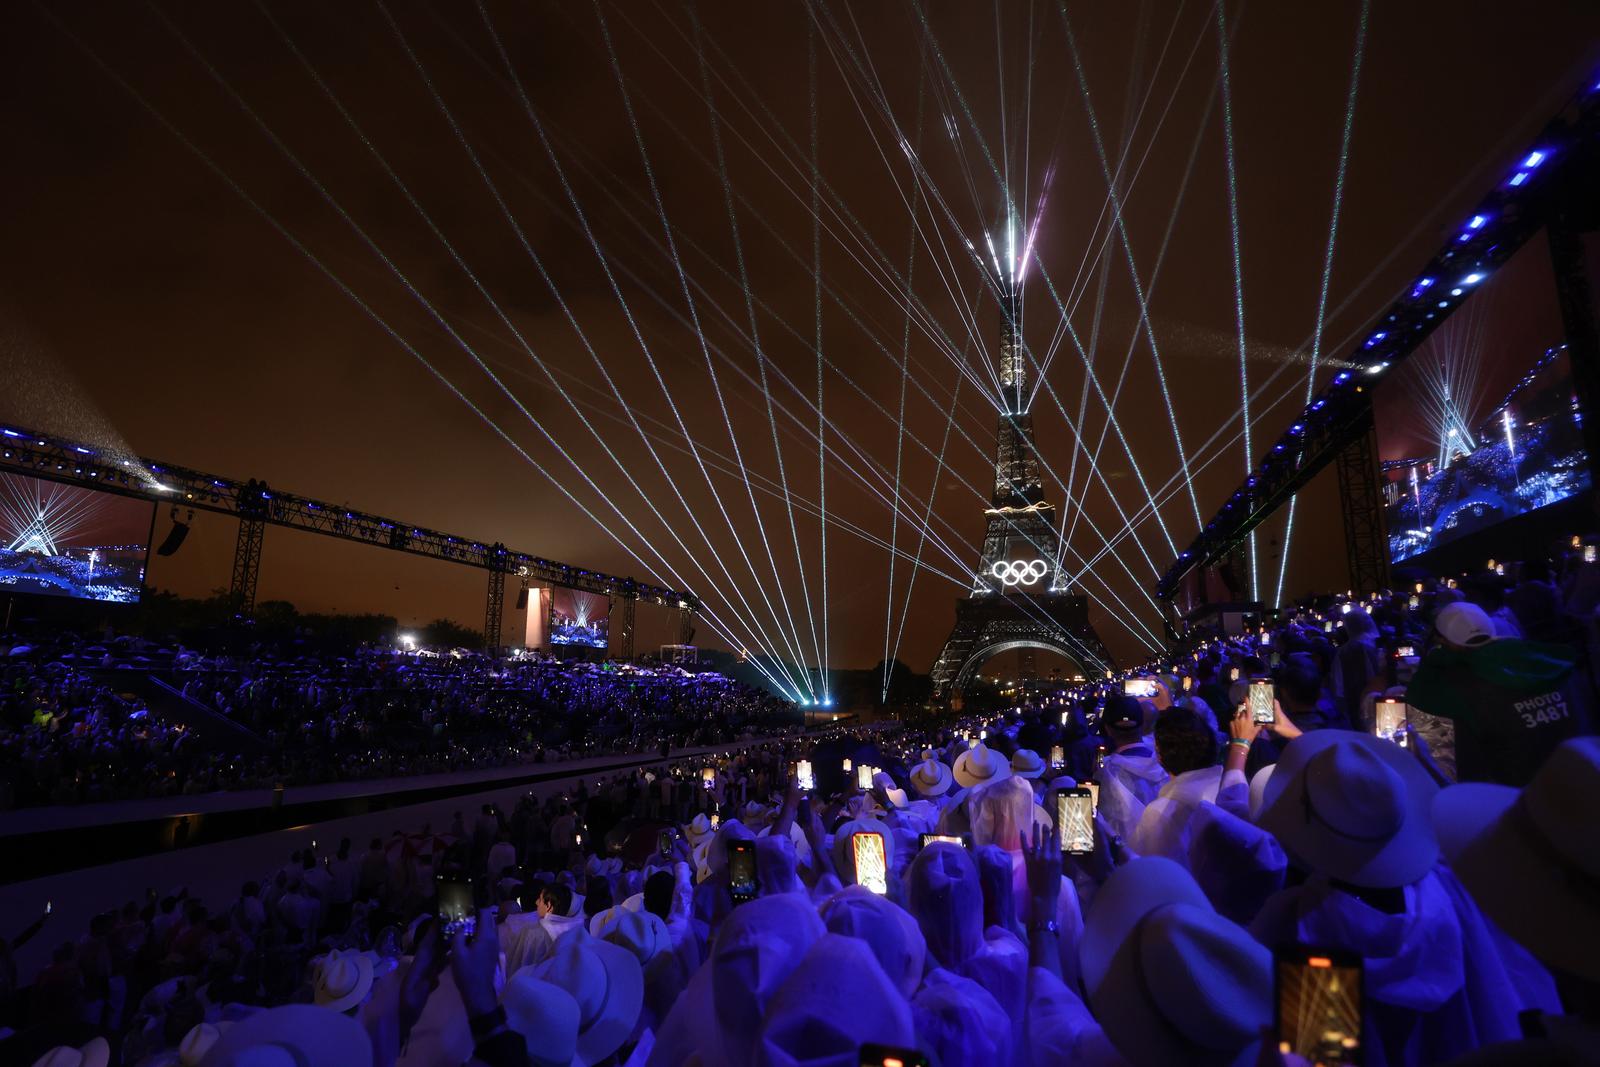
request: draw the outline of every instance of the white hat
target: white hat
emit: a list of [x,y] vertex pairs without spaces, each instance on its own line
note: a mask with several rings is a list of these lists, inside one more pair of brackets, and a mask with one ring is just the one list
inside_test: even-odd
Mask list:
[[1421,878],[1437,863],[1438,849],[1431,822],[1431,805],[1438,788],[1411,753],[1389,741],[1353,731],[1326,729],[1305,733],[1288,743],[1266,787],[1258,823],[1278,838],[1286,851],[1309,870],[1358,886],[1380,888],[1405,886]]
[[761,1023],[754,1063],[760,1067],[787,1067],[841,1063],[841,1050],[848,1051],[851,1063],[859,1062],[856,1053],[861,1043],[870,1042],[895,1046],[915,1045],[915,1036],[909,1004],[882,970],[867,944],[854,938],[825,933],[814,945],[769,1001]]
[[605,914],[614,916],[604,925],[597,936],[632,953],[642,966],[647,964],[659,954],[672,949],[672,939],[664,921],[656,914],[647,911],[624,909],[611,909]]
[[502,996],[508,1026],[523,1037],[529,1061],[535,1067],[578,1067],[584,1062],[576,1055],[581,1012],[577,1001],[564,989],[552,983],[534,977],[525,968],[507,980]]
[[1136,1067],[1172,1064],[1245,1064],[1254,1058],[1260,1030],[1272,1021],[1272,955],[1242,928],[1217,914],[1193,879],[1180,865],[1162,857],[1143,857],[1115,870],[1097,894],[1086,920],[1080,947],[1083,980],[1093,1012],[1119,1053]]
[[571,937],[562,939],[550,958],[520,972],[553,983],[571,994],[580,1007],[580,1024],[577,1042],[578,1055],[585,1064],[597,1063],[614,1053],[631,1034],[639,1016],[643,1000],[643,974],[637,958],[628,950],[594,938]]
[[86,1044],[77,1048],[69,1046],[58,1046],[49,1050],[34,1062],[33,1067],[107,1067],[110,1056],[110,1046],[104,1037],[95,1037]]
[[370,1039],[360,1023],[342,1013],[313,1005],[296,1004],[269,1009],[239,1021],[222,1034],[203,1061],[205,1067],[372,1067],[372,1051]]
[[964,752],[956,759],[952,772],[956,781],[965,788],[972,788],[1010,777],[1011,771],[1009,761],[999,753],[992,750],[980,741]]
[[233,1024],[226,1022],[215,1024],[203,1022],[191,1028],[180,1041],[178,1050],[181,1067],[197,1067],[220,1038],[222,1033]]
[[1046,765],[1038,753],[1030,749],[1020,748],[1014,753],[1010,762],[1010,768],[1013,775],[1028,779],[1038,779],[1045,773]]
[[371,991],[374,979],[373,963],[369,957],[357,952],[344,953],[336,950],[313,962],[314,990],[314,1004],[336,1012],[344,1012],[364,1002]]
[[1435,629],[1445,641],[1453,645],[1465,647],[1476,647],[1495,639],[1494,625],[1485,611],[1476,605],[1464,600],[1444,606],[1435,617]]
[[898,809],[906,807],[908,802],[906,791],[897,787],[893,777],[886,772],[880,770],[873,774],[872,784],[874,788],[882,791],[891,807]]
[[710,837],[713,832],[709,819],[703,812],[696,815],[691,822],[683,827],[684,834],[689,840],[692,847],[698,845],[704,839]]
[[1252,820],[1258,820],[1265,801],[1266,787],[1276,768],[1276,763],[1269,763],[1258,769],[1250,778],[1248,790],[1249,813]]
[[1432,815],[1439,843],[1452,869],[1490,918],[1543,961],[1593,982],[1600,981],[1600,958],[1593,952],[1600,936],[1600,824],[1592,818],[1592,800],[1600,786],[1600,738],[1572,738],[1553,750],[1524,790],[1487,783],[1462,783],[1445,788],[1434,798]]

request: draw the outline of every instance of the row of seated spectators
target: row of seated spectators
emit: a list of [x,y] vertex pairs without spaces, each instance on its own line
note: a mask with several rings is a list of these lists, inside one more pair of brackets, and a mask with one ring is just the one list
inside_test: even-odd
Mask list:
[[[676,667],[564,661],[539,656],[509,660],[462,652],[436,656],[360,646],[338,655],[281,655],[264,646],[247,655],[211,655],[126,637],[100,640],[60,631],[26,637],[0,634],[0,809],[401,776],[687,745],[779,730],[793,719],[792,704],[713,672],[690,673]],[[150,672],[264,740],[266,753],[239,753],[222,738],[166,721],[126,689],[139,672]]]

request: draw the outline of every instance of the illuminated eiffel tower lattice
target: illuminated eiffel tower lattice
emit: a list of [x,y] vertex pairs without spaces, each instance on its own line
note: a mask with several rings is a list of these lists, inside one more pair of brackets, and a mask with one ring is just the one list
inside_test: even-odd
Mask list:
[[9,551],[21,553],[35,553],[47,556],[56,556],[59,551],[44,522],[44,515],[41,513],[21,531],[8,547]]

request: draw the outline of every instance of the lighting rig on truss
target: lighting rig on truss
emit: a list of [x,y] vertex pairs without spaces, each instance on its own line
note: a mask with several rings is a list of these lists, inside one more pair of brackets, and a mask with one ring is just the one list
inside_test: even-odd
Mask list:
[[[0,427],[0,471],[232,516],[241,521],[230,590],[243,613],[253,610],[264,527],[277,525],[489,570],[485,639],[490,648],[499,646],[505,577],[512,573],[523,579],[608,596],[622,602],[626,618],[631,621],[635,602],[641,599],[678,611],[681,631],[692,633],[691,619],[701,606],[696,595],[508,549],[503,543],[488,543],[275,490],[258,479],[239,481],[16,427]],[[632,648],[623,648],[623,658],[631,658]]]
[[[1222,562],[1259,525],[1331,463],[1339,462],[1352,586],[1363,593],[1375,591],[1387,582],[1387,558],[1373,449],[1371,389],[1385,374],[1413,353],[1476,289],[1541,229],[1549,226],[1557,289],[1569,335],[1575,388],[1585,410],[1600,410],[1600,349],[1591,299],[1586,290],[1577,233],[1595,228],[1600,192],[1600,82],[1590,81],[1544,129],[1396,301],[1367,330],[1347,360],[1361,369],[1341,369],[1313,399],[1156,584],[1156,596],[1170,601],[1191,571]],[[1600,420],[1585,419],[1584,431],[1591,460],[1600,458]]]

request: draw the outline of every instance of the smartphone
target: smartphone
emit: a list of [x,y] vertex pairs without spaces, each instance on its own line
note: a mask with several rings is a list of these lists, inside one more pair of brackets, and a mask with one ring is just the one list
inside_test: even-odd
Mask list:
[[1099,785],[1097,781],[1090,779],[1082,783],[1083,787],[1089,790],[1091,798],[1091,807],[1096,813],[1098,809],[1098,795]]
[[860,1067],[930,1067],[930,1061],[927,1055],[915,1050],[871,1043],[863,1043],[860,1048],[859,1059]]
[[1325,620],[1323,626],[1323,631],[1326,633],[1332,633],[1334,629],[1334,624],[1332,620]]
[[51,914],[53,910],[53,901],[47,900],[44,909],[45,914]]
[[1050,763],[1052,767],[1058,768],[1064,765],[1065,759],[1063,746],[1055,745],[1050,749]]
[[1096,777],[1101,771],[1108,752],[1106,748],[1101,746],[1096,751],[1094,767]]
[[866,764],[862,764],[856,767],[858,787],[863,790],[870,790],[873,785],[873,778],[874,768]]
[[887,895],[887,866],[885,842],[881,834],[874,832],[856,832],[852,836],[856,874],[856,883],[879,895]]
[[1235,682],[1239,680],[1240,672],[1240,668],[1236,667],[1231,667],[1229,676],[1230,682]]
[[1193,678],[1190,676],[1183,676],[1182,681],[1182,688],[1184,692],[1190,692],[1193,686]]
[[703,788],[707,790],[713,789],[715,778],[715,770],[709,767],[702,770],[702,780]]
[[1361,1056],[1363,961],[1358,954],[1293,944],[1274,952],[1277,1029],[1280,1052],[1295,1054],[1319,1065],[1360,1064]]
[[663,857],[672,857],[677,838],[677,832],[669,828],[661,831],[658,836],[658,852]]
[[1270,645],[1272,636],[1270,632],[1265,631],[1260,634],[1260,645]]
[[444,935],[449,939],[459,930],[464,930],[470,940],[474,935],[476,918],[474,886],[470,876],[442,873],[436,874],[436,887],[438,914]]
[[1247,698],[1247,705],[1250,711],[1253,723],[1260,725],[1269,725],[1276,719],[1273,707],[1275,697],[1273,681],[1258,678],[1250,680]]
[[803,792],[812,792],[816,787],[812,766],[809,760],[799,760],[795,766],[795,772],[798,788]]
[[1062,851],[1076,856],[1093,853],[1095,841],[1094,812],[1095,796],[1086,786],[1062,791],[1057,794],[1057,823]]
[[730,891],[735,904],[743,903],[756,898],[758,889],[756,861],[753,841],[740,839],[730,843],[728,865]]
[[842,761],[842,768],[844,772],[849,773],[852,769],[852,761],[847,758]]
[[965,835],[956,835],[929,833],[921,833],[919,848],[926,848],[930,843],[943,842],[958,845],[964,847],[971,847]]
[[1416,654],[1414,645],[1404,645],[1396,647],[1396,657],[1402,659],[1414,657]]
[[1406,721],[1406,703],[1400,700],[1388,699],[1381,699],[1375,702],[1374,732],[1378,737],[1390,740],[1399,740],[1402,729]]
[[1586,545],[1583,550],[1583,560],[1587,563],[1592,563],[1596,562],[1596,545]]
[[1275,669],[1281,665],[1281,653],[1277,651],[1273,651],[1269,657],[1269,666]]
[[1417,610],[1420,606],[1420,596],[1413,594],[1408,599],[1408,608],[1411,610]]
[[710,816],[710,825],[713,830],[718,830],[720,823],[720,814],[714,811]]
[[1157,682],[1151,678],[1131,678],[1125,680],[1123,684],[1123,691],[1125,695],[1141,698],[1147,698],[1155,696],[1157,689]]

